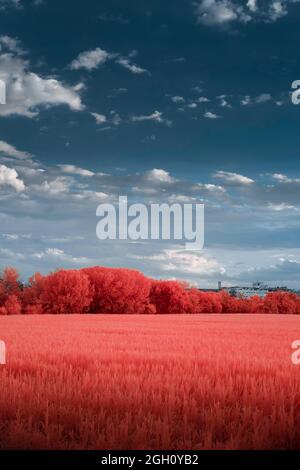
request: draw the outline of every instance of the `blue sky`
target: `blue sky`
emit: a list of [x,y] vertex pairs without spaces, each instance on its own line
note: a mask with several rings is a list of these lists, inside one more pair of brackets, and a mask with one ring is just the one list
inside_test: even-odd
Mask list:
[[[0,266],[16,265],[24,277],[35,271],[45,272],[61,267],[70,268],[96,264],[133,267],[155,277],[186,279],[201,286],[214,286],[219,278],[226,284],[247,283],[255,280],[300,287],[299,213],[300,205],[299,131],[300,107],[291,104],[291,82],[300,78],[299,39],[300,2],[295,0],[247,1],[212,0],[136,1],[86,1],[46,0],[0,0],[0,77],[7,85],[7,104],[0,106]],[[204,202],[206,215],[205,249],[200,253],[183,251],[175,243],[147,242],[143,243],[101,242],[96,238],[96,207],[101,202],[116,201],[117,197],[124,194],[139,201]]]

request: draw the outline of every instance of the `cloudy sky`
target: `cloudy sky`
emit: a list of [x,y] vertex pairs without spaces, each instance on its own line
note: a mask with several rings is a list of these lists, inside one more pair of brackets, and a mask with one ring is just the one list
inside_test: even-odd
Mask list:
[[[227,285],[263,280],[273,285],[282,284],[300,288],[300,178],[299,149],[300,107],[291,103],[291,82],[300,78],[299,45],[300,2],[296,0],[197,0],[149,1],[93,0],[63,0],[0,0],[0,79],[6,83],[7,103],[0,106],[0,266],[13,265],[19,268],[23,278],[36,271],[44,272],[61,267],[70,268],[96,264],[137,268],[156,278],[182,278],[206,287],[213,286],[221,279]],[[96,208],[100,202],[115,202],[119,195],[127,195],[131,201],[158,202],[203,202],[205,206],[205,249],[200,252],[189,252],[173,242],[99,241],[96,237]]]

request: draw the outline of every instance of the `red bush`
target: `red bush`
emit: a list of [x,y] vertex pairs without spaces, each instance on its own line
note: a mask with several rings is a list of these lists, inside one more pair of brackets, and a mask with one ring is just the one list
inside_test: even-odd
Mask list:
[[188,293],[183,284],[177,281],[152,281],[152,284],[150,294],[150,303],[155,305],[157,314],[182,313],[191,313],[191,305]]
[[22,307],[20,299],[21,297],[21,290],[22,286],[19,280],[19,274],[16,269],[10,267],[6,267],[3,271],[0,277],[0,315],[5,315],[20,314],[22,310]]
[[204,292],[194,288],[188,292],[190,303],[190,313],[222,313],[222,305],[219,293],[209,292]]
[[257,295],[255,296],[250,297],[252,298],[247,299],[248,307],[247,313],[263,313],[264,309],[264,299]]
[[149,304],[149,297],[151,281],[138,271],[126,269],[114,268],[95,267],[82,270],[88,277],[93,288],[93,298],[90,307],[90,312],[95,313],[103,312],[104,313],[134,313],[138,314],[147,313],[152,310]]
[[24,314],[28,315],[32,315],[41,314],[43,313],[42,305],[40,304],[30,304],[32,305],[27,305],[24,309]]
[[11,315],[16,315],[21,314],[22,308],[21,302],[20,301],[16,295],[13,294],[8,296],[1,309],[2,310],[2,314]]
[[5,315],[7,315],[7,312],[4,306],[1,306],[0,309],[0,316]]
[[91,286],[88,276],[83,271],[69,270],[62,270],[49,275],[43,279],[41,286],[39,301],[42,308],[45,313],[63,314],[76,313],[83,313],[87,311],[92,299],[93,292]]
[[11,267],[6,267],[3,271],[0,277],[0,304],[3,305],[10,295],[14,295],[17,297],[19,297],[21,293],[21,284],[19,281],[19,274],[16,269]]
[[44,288],[44,278],[41,274],[37,272],[32,276],[29,280],[28,286],[25,287],[23,291],[22,298],[24,313],[28,314],[33,312],[36,313],[42,313],[41,298],[42,293]]
[[287,314],[300,314],[300,298],[296,294],[280,291],[268,293],[264,300],[264,313]]
[[235,297],[231,296],[228,292],[222,290],[219,294],[222,307],[222,313],[235,313],[239,311],[239,304],[241,301]]

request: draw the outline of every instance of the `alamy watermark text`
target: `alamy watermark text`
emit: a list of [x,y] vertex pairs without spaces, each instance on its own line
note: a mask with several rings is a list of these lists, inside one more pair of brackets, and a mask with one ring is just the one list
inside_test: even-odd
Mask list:
[[185,247],[190,250],[202,250],[204,245],[204,204],[181,204],[177,203],[169,204],[165,203],[159,204],[152,203],[147,205],[140,203],[128,204],[128,200],[127,196],[120,196],[117,205],[106,203],[100,204],[97,209],[96,214],[100,219],[96,228],[96,234],[99,240],[130,240],[134,241],[141,240],[175,240],[185,242]]

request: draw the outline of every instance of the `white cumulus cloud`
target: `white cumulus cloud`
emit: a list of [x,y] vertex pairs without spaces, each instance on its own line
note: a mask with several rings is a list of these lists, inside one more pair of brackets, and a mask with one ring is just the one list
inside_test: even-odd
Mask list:
[[153,169],[147,172],[146,173],[146,179],[153,182],[170,183],[174,182],[175,180],[168,172],[162,169]]
[[0,78],[6,85],[6,105],[0,107],[0,116],[7,116],[15,114],[25,116],[31,118],[35,116],[39,113],[39,108],[43,106],[52,106],[65,104],[73,110],[78,111],[83,109],[83,105],[79,93],[78,87],[72,87],[64,84],[56,78],[50,77],[45,78],[31,71],[29,62],[19,55],[11,52],[0,52]]
[[106,51],[98,47],[98,48],[80,53],[77,58],[72,61],[69,68],[76,70],[83,68],[90,71],[97,68],[101,65],[105,63],[112,55]]
[[288,14],[288,3],[293,3],[293,1],[289,2],[286,0],[271,0],[265,1],[249,0],[243,4],[241,2],[229,0],[198,0],[195,6],[195,14],[198,22],[208,26],[221,26],[230,24],[235,22],[239,23],[260,22],[270,23],[275,22]]
[[8,168],[8,167],[4,165],[0,165],[0,186],[9,186],[13,188],[18,192],[24,191],[25,190],[25,186],[24,182],[20,179],[19,180],[18,174],[16,170],[12,168]]
[[208,111],[204,113],[204,117],[208,119],[219,119],[220,117],[220,116],[212,112]]

